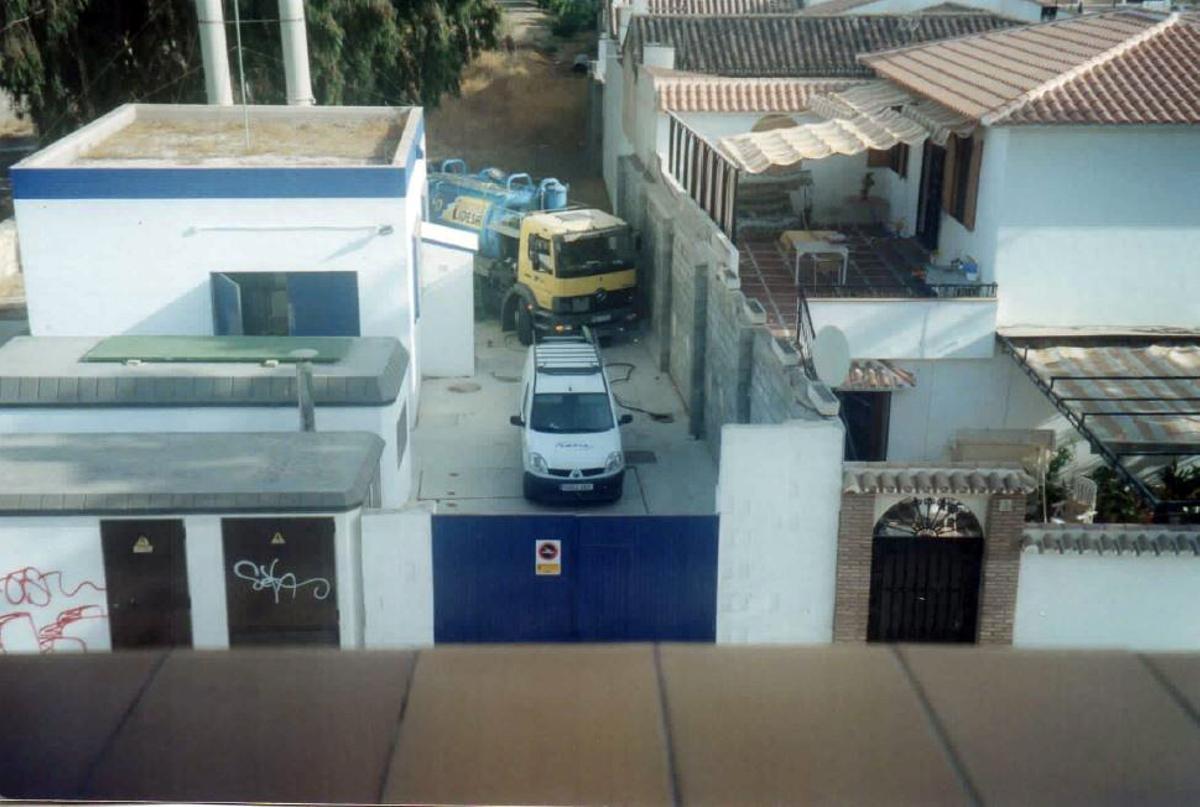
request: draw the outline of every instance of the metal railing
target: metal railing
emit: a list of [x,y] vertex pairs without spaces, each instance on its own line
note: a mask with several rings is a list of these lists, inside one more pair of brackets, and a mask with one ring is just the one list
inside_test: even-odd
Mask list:
[[813,345],[815,341],[815,329],[804,288],[799,286],[797,297],[796,327],[794,341],[795,346],[800,357],[800,362],[809,378],[813,379],[817,378],[813,357]]
[[917,281],[911,284],[895,283],[867,283],[823,284],[805,283],[802,279],[800,288],[809,299],[837,298],[901,298],[924,299],[954,298],[963,299],[983,299],[994,298],[997,293],[997,283],[947,283],[929,284]]

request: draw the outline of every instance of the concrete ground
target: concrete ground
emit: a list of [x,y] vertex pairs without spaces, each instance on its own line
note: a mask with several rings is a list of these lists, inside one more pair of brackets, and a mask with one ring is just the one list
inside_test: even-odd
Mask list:
[[635,411],[633,423],[621,429],[628,465],[624,497],[614,504],[539,505],[523,499],[520,430],[509,423],[509,416],[517,413],[521,376],[527,348],[521,347],[513,333],[502,334],[496,321],[476,322],[476,374],[468,379],[424,379],[417,427],[412,436],[417,468],[418,499],[436,504],[439,513],[483,513],[704,514],[715,512],[716,465],[704,443],[689,436],[683,403],[669,378],[657,370],[645,345],[636,337],[620,337],[602,351],[616,395],[622,403],[671,417],[668,423]]

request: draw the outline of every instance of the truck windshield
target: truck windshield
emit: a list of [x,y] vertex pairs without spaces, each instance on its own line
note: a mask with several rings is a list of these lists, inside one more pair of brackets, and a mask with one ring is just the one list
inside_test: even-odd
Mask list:
[[608,431],[613,428],[612,414],[607,395],[600,393],[539,393],[534,396],[531,409],[530,428],[534,431],[548,433],[591,433]]
[[589,276],[631,268],[633,263],[630,233],[626,228],[582,236],[577,238],[556,240],[557,256],[557,276],[564,278]]

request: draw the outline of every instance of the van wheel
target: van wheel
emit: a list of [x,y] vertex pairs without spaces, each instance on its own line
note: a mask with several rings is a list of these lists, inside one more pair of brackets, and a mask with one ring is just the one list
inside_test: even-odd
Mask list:
[[516,312],[516,329],[519,342],[525,346],[530,346],[533,342],[533,326],[532,317],[530,313],[524,305],[519,303]]

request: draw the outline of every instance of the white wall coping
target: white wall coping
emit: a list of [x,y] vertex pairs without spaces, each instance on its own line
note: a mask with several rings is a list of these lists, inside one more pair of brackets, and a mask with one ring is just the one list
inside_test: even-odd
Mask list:
[[1139,556],[1147,554],[1198,558],[1200,554],[1200,528],[1192,526],[1151,524],[1050,524],[1027,527],[1023,532],[1022,550],[1028,552],[1086,555],[1084,554]]

